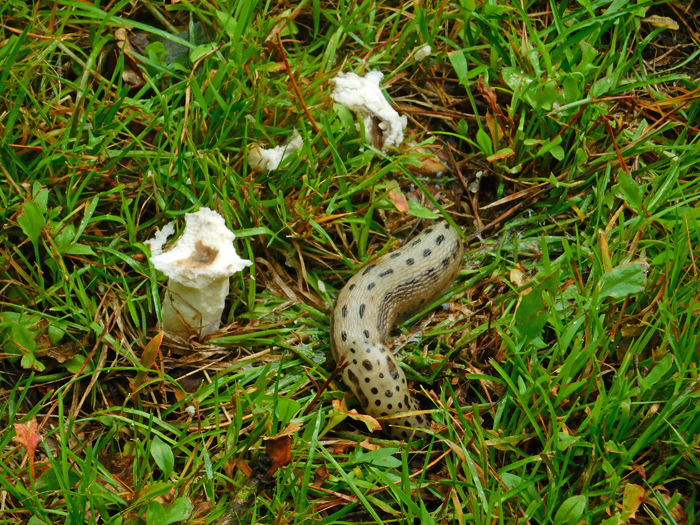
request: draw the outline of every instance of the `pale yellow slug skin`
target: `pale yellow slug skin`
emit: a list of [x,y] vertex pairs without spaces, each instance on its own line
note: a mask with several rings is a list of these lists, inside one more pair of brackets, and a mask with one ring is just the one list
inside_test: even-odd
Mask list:
[[[343,373],[343,379],[356,395],[365,411],[372,416],[380,418],[420,409],[410,393],[403,370],[398,366],[388,345],[388,336],[397,319],[408,317],[439,297],[454,281],[459,273],[464,247],[460,233],[446,222],[441,222],[427,228],[417,237],[399,249],[374,261],[351,278],[339,294],[330,318],[331,348],[337,363],[343,357],[350,363]],[[387,433],[394,437],[406,439],[412,434],[408,429],[391,427],[428,428],[430,421],[426,416],[416,415],[389,419],[389,425],[384,425]]]

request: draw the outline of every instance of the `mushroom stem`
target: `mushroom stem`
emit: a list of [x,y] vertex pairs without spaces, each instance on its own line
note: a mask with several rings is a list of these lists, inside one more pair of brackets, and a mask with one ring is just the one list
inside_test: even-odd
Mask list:
[[162,312],[163,329],[171,334],[178,335],[186,339],[193,332],[198,334],[200,338],[215,332],[220,328],[220,322],[229,290],[229,277],[215,281],[201,287],[189,287],[170,278],[165,296]]

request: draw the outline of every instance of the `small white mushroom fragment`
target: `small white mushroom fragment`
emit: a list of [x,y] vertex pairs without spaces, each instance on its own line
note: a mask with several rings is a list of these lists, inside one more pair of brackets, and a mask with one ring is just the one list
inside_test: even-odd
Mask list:
[[331,95],[334,101],[357,113],[362,117],[365,129],[365,135],[367,142],[373,144],[376,148],[385,150],[398,147],[403,140],[407,122],[407,118],[398,114],[387,101],[379,86],[384,74],[377,70],[369,71],[363,78],[352,72],[346,73],[341,72],[330,81],[333,88]]
[[271,149],[263,149],[256,145],[252,146],[248,151],[248,163],[251,168],[260,171],[269,171],[276,170],[284,159],[296,151],[303,147],[303,139],[295,129],[291,138],[284,144]]
[[186,339],[193,333],[201,338],[218,330],[229,289],[229,277],[253,263],[240,258],[233,245],[235,235],[227,228],[223,217],[208,208],[202,208],[197,213],[186,214],[186,226],[182,235],[168,252],[162,253],[162,245],[174,230],[172,223],[168,224],[150,240],[146,242],[152,252],[151,261],[154,267],[169,277],[162,310],[163,329],[169,333]]
[[431,46],[427,44],[425,44],[417,49],[414,54],[414,59],[417,61],[421,61],[428,57],[431,54],[432,50]]

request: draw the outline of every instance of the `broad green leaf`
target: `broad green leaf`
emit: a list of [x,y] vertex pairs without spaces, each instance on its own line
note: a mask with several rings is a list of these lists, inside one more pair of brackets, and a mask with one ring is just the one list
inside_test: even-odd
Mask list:
[[515,327],[519,335],[525,338],[529,341],[540,336],[548,318],[549,314],[549,308],[548,304],[544,299],[544,292],[552,296],[556,293],[559,271],[557,270],[532,289],[528,294],[523,296],[515,315]]
[[33,353],[24,354],[21,360],[21,366],[26,369],[33,369],[37,371],[41,372],[45,370],[45,365],[38,361]]
[[149,505],[146,515],[146,521],[147,525],[165,525],[165,514],[163,506],[160,502],[153,500]]
[[171,447],[156,435],[153,438],[151,446],[151,454],[159,468],[161,469],[166,480],[170,478],[174,465],[174,456]]
[[164,506],[164,519],[163,523],[166,525],[177,522],[185,521],[189,516],[193,509],[193,505],[187,497],[180,497],[171,503]]
[[76,243],[68,248],[65,252],[66,254],[75,255],[96,255],[96,254],[91,247],[80,243]]
[[[81,354],[77,354],[70,360],[65,362],[63,365],[68,371],[74,374],[78,373],[78,372],[86,361],[86,357]],[[82,373],[88,373],[92,371],[93,367],[91,363],[88,363],[83,369]]]
[[399,459],[394,457],[394,455],[401,450],[399,448],[387,447],[364,453],[359,454],[354,463],[369,463],[376,466],[382,466],[390,468],[399,468],[402,463]]
[[583,515],[587,507],[587,496],[579,495],[567,499],[556,512],[553,522],[558,525],[576,525]]
[[440,218],[440,215],[439,215],[423,206],[417,202],[413,200],[408,201],[409,210],[408,212],[409,214],[419,218],[432,220]]
[[621,265],[604,274],[601,280],[600,287],[600,298],[611,297],[618,299],[643,291],[646,284],[646,272],[649,268],[647,263],[642,261],[637,261],[627,264]]
[[280,428],[284,428],[287,424],[301,408],[301,404],[296,401],[288,399],[278,399],[275,409],[275,414],[280,424]]
[[460,51],[453,51],[448,54],[449,59],[458,78],[460,82],[464,87],[468,88],[469,84],[468,75],[468,65],[463,51],[459,50]]
[[236,29],[237,22],[230,13],[222,12],[224,11],[216,10],[216,16],[219,21],[222,25],[224,30],[229,37],[233,37],[235,33]]
[[634,208],[640,215],[642,211],[642,200],[643,194],[640,187],[632,177],[622,170],[618,176],[618,182],[619,182],[626,200],[630,206]]
[[190,52],[190,61],[195,64],[199,59],[203,57],[209,53],[215,48],[216,44],[214,43],[203,44],[198,46]]
[[476,136],[477,142],[481,150],[484,155],[489,156],[493,155],[493,145],[491,139],[487,133],[483,129],[479,129]]
[[645,378],[643,378],[642,382],[646,389],[659,382],[667,373],[671,369],[673,362],[673,354],[667,353],[660,362],[655,365]]
[[9,344],[13,344],[19,351],[31,353],[36,349],[36,344],[33,333],[23,325],[17,322],[13,322],[11,328],[12,340]]
[[45,219],[38,205],[33,201],[26,201],[24,205],[24,213],[16,220],[25,234],[36,247],[45,223]]

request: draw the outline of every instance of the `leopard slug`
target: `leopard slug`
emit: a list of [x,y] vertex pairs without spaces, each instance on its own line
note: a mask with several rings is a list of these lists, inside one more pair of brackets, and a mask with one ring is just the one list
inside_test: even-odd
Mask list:
[[430,422],[426,416],[414,415],[391,418],[395,414],[419,410],[418,405],[410,393],[403,370],[398,366],[388,345],[388,335],[397,320],[408,317],[439,297],[453,282],[459,273],[464,247],[460,233],[446,222],[441,222],[426,229],[417,237],[398,250],[380,257],[354,275],[340,292],[330,318],[331,350],[337,363],[344,357],[349,364],[343,373],[344,382],[350,387],[367,413],[373,417],[390,418],[388,434],[394,437],[406,439],[410,433],[404,428],[393,428],[392,424],[402,427],[427,428]]

